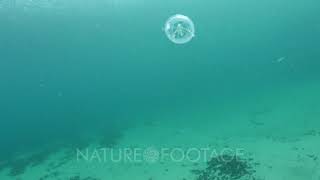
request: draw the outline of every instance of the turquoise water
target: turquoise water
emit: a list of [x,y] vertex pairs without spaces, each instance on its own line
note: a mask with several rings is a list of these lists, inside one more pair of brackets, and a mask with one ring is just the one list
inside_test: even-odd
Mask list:
[[[137,126],[142,121],[151,121],[163,116],[172,116],[173,121],[176,116],[190,117],[186,121],[199,121],[192,115],[201,113],[205,109],[210,115],[217,111],[231,113],[228,106],[241,109],[249,99],[265,94],[271,97],[278,97],[277,92],[284,94],[315,84],[310,88],[319,87],[320,47],[320,3],[315,0],[278,0],[260,1],[250,0],[208,1],[174,0],[150,1],[140,0],[46,1],[0,0],[0,139],[1,143],[0,162],[4,163],[15,157],[17,153],[30,152],[54,144],[55,150],[59,148],[84,146],[97,137],[102,137],[112,144],[121,139],[124,130]],[[195,36],[190,42],[180,45],[175,44],[168,40],[163,31],[164,22],[171,16],[179,13],[186,15],[192,19],[196,28]],[[315,89],[314,94],[303,94],[311,100],[294,106],[296,107],[316,104],[315,99],[319,99],[320,95]],[[289,107],[282,120],[292,125],[290,114],[294,113]],[[278,100],[289,105],[296,101],[291,98],[284,98]],[[320,118],[317,107],[312,118]],[[294,120],[298,123],[306,120],[302,117]],[[305,99],[302,92],[302,96],[296,99]]]

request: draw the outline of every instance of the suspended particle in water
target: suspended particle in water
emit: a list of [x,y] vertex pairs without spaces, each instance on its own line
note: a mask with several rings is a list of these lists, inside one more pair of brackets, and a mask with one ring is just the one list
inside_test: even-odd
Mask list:
[[168,19],[165,24],[164,30],[168,39],[177,44],[183,44],[189,42],[195,35],[195,29],[194,24],[190,18],[184,15],[178,14],[177,14],[168,18]]

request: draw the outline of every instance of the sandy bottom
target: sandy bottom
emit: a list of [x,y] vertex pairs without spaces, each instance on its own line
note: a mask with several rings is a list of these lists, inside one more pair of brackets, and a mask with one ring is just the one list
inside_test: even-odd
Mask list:
[[320,180],[320,126],[319,119],[320,115],[319,96],[320,86],[309,84],[304,87],[294,88],[289,91],[285,89],[276,93],[266,93],[253,96],[249,99],[239,99],[239,104],[232,103],[232,106],[224,105],[220,108],[198,110],[190,115],[184,117],[180,116],[164,115],[151,121],[140,122],[134,127],[126,131],[123,137],[117,145],[111,149],[105,149],[92,144],[88,149],[72,150],[68,157],[65,161],[66,152],[62,151],[52,156],[44,163],[38,166],[28,168],[25,173],[16,177],[10,177],[7,170],[1,172],[0,179],[5,180],[19,179],[24,180],[52,179],[59,180],[97,179],[108,180],[197,180],[197,175],[191,170],[204,169],[212,153],[222,153],[227,151],[245,157],[251,157],[255,163],[256,176],[263,180]]

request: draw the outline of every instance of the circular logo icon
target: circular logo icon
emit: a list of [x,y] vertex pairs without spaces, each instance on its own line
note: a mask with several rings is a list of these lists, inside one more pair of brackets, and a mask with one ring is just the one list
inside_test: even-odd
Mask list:
[[158,161],[160,157],[160,153],[159,152],[156,148],[150,147],[146,149],[145,148],[143,155],[143,157],[146,162],[153,163]]

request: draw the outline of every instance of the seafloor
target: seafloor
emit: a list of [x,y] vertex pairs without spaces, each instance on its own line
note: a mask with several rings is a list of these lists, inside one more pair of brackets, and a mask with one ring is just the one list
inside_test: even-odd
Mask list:
[[[138,148],[149,149],[148,155],[149,159],[112,162],[110,159],[102,160],[97,155],[89,159],[77,159],[76,148],[62,149],[53,152],[47,151],[38,154],[32,158],[22,158],[11,162],[12,164],[2,164],[0,180],[144,180],[243,180],[320,180],[320,125],[319,121],[320,113],[320,84],[309,82],[302,85],[283,88],[275,92],[267,91],[255,94],[245,99],[240,98],[231,102],[227,102],[218,107],[200,107],[191,111],[185,116],[179,116],[174,113],[160,116],[151,120],[142,120],[132,127],[124,131],[109,147],[115,149]],[[244,153],[242,157],[228,162],[221,161],[222,156],[218,154],[196,162],[189,159],[174,161],[169,158],[160,160],[154,150],[181,148],[186,150],[191,148],[198,149],[208,147],[219,152],[227,147],[229,150],[242,149]],[[94,142],[81,150],[91,151],[95,148],[102,148],[98,143]],[[105,153],[112,153],[109,148]]]

